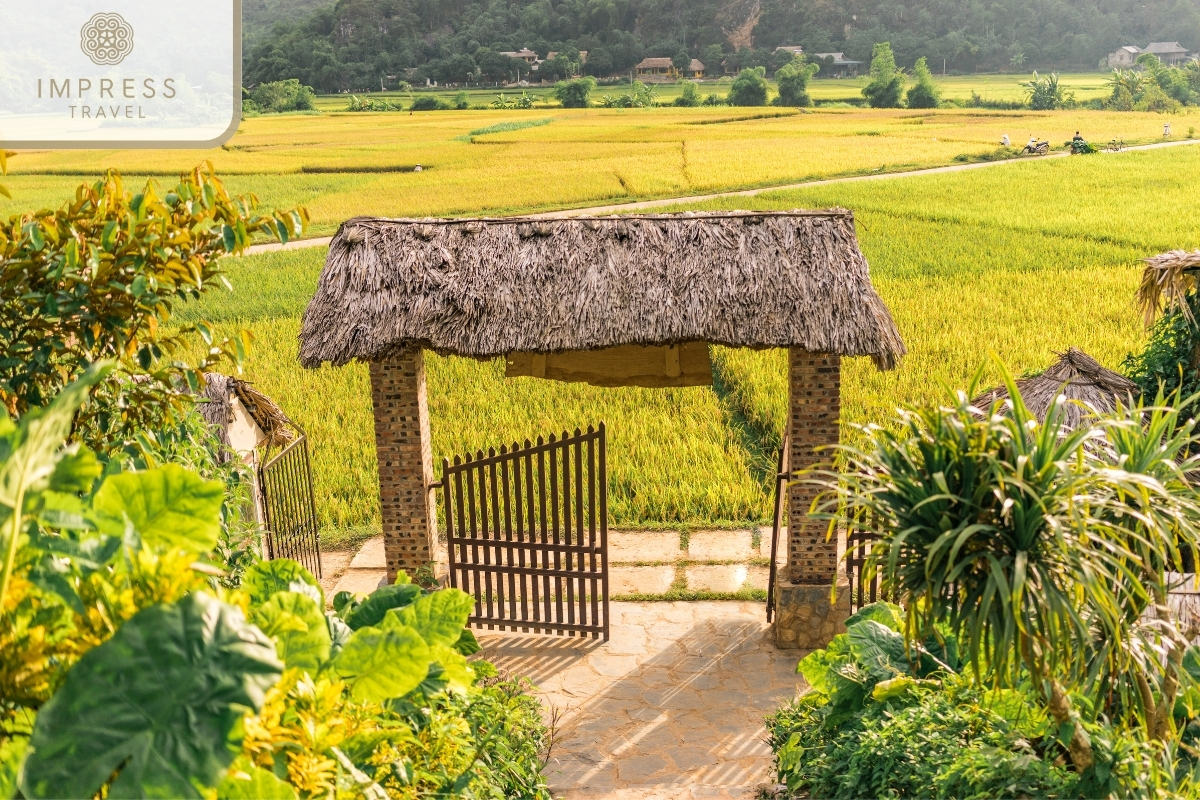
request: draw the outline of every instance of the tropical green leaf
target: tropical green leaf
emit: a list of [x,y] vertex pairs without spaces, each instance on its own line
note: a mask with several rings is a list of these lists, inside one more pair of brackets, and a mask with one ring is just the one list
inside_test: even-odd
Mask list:
[[296,800],[297,794],[291,785],[275,776],[271,771],[258,767],[240,759],[230,769],[217,788],[217,800]]
[[402,608],[415,602],[422,593],[420,587],[409,583],[381,587],[377,589],[343,618],[349,627],[354,630],[380,624],[389,610]]
[[862,665],[873,678],[882,681],[910,672],[910,666],[905,647],[905,640],[903,635],[874,620],[865,620],[848,629],[848,637],[851,650],[858,663]]
[[316,602],[309,596],[296,592],[286,591],[273,594],[268,601],[253,610],[251,619],[262,631],[275,640],[277,656],[289,667],[297,667],[315,674],[330,657],[331,642],[326,620]]
[[97,491],[92,505],[97,511],[111,518],[128,520],[144,543],[151,546],[181,548],[195,552],[207,552],[216,545],[220,532],[220,510],[225,497],[221,483],[205,480],[194,472],[176,464],[166,464],[161,467],[140,472],[127,472],[107,478]]
[[330,640],[330,657],[336,657],[354,633],[335,612],[326,612],[325,616],[326,624]]
[[903,610],[900,606],[882,601],[865,606],[846,620],[845,625],[847,629],[863,621],[872,620],[882,624],[894,631],[903,632],[905,621]]
[[455,643],[454,648],[460,653],[465,656],[469,656],[479,652],[483,649],[472,631],[468,628],[464,628],[458,641]]
[[244,619],[240,609],[198,592],[174,604],[159,604],[142,610],[122,625],[111,640],[89,651],[69,671],[62,686],[40,711],[35,725],[23,771],[21,791],[30,798],[84,798],[92,796],[120,768],[108,797],[201,797],[200,787],[215,787],[235,754],[242,715],[261,708],[266,691],[279,679],[283,666],[276,658],[273,642]]
[[448,689],[459,694],[465,695],[470,687],[474,680],[474,674],[465,657],[452,648],[442,644],[435,644],[430,646],[430,654],[436,664],[442,668],[442,677],[447,683]]
[[386,628],[367,627],[358,629],[333,662],[333,666],[338,675],[347,680],[356,699],[378,702],[401,697],[415,689],[427,675],[432,658],[429,647],[414,629],[400,625],[393,625]]
[[[274,593],[293,591],[293,583],[300,582],[316,588],[320,592],[320,585],[316,578],[304,567],[295,560],[281,558],[268,561],[261,561],[246,570],[240,587],[250,595],[252,603],[257,604],[265,603]],[[322,593],[320,603],[322,607],[324,602]]]
[[416,629],[430,646],[441,645],[452,646],[461,638],[468,617],[474,605],[473,597],[458,589],[446,588],[421,597],[406,607],[389,609],[382,624],[385,628],[392,620]]
[[0,798],[15,798],[20,768],[29,740],[24,736],[11,736],[0,742]]

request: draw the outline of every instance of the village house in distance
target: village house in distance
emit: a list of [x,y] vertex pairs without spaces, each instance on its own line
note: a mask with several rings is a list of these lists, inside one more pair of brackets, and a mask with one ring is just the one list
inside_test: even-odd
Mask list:
[[1128,69],[1134,67],[1138,56],[1145,52],[1154,55],[1166,66],[1177,66],[1187,61],[1192,57],[1187,49],[1183,47],[1177,42],[1152,42],[1143,49],[1132,45],[1126,45],[1119,48],[1107,56],[1107,64],[1110,68],[1121,69]]

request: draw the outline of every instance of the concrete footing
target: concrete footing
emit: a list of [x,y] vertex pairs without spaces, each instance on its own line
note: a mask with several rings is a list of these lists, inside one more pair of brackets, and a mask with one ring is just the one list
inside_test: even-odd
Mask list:
[[845,631],[845,621],[850,615],[850,588],[848,583],[839,583],[836,595],[836,602],[831,602],[831,588],[829,584],[793,584],[785,581],[775,584],[775,611],[773,627],[775,642],[778,647],[786,649],[812,650],[825,647],[834,636]]

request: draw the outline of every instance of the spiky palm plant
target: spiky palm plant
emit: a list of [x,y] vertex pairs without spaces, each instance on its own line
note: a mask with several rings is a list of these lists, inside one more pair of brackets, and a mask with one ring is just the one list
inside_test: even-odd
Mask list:
[[950,404],[903,411],[898,432],[867,426],[862,446],[840,448],[845,471],[814,471],[807,476],[824,490],[814,504],[814,516],[830,520],[830,530],[872,519],[879,535],[867,564],[881,575],[884,589],[906,606],[908,637],[920,641],[936,633],[935,622],[948,622],[979,681],[1011,686],[1029,677],[1059,725],[1074,725],[1068,749],[1076,769],[1084,770],[1094,762],[1090,743],[1069,698],[1072,692],[1114,687],[1133,713],[1143,715],[1152,734],[1160,729],[1154,692],[1173,703],[1182,671],[1165,666],[1159,654],[1181,652],[1179,635],[1156,614],[1147,621],[1148,608],[1165,614],[1166,571],[1179,561],[1180,545],[1193,550],[1200,535],[1200,503],[1185,473],[1200,464],[1185,455],[1198,441],[1192,421],[1180,422],[1181,401],[1159,402],[1155,408],[1123,408],[1108,419],[1090,418],[1073,431],[1062,425],[1065,398],[1059,396],[1042,424],[1027,410],[1013,377],[1001,366],[1011,399],[984,411],[969,405],[976,388],[953,395]]

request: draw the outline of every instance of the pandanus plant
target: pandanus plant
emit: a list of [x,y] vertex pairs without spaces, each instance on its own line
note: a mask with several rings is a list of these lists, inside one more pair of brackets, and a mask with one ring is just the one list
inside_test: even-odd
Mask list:
[[815,470],[806,477],[821,487],[812,515],[829,521],[831,536],[839,527],[872,525],[878,533],[866,568],[881,575],[883,589],[906,608],[906,636],[916,643],[938,634],[934,623],[949,624],[977,682],[1008,687],[1029,681],[1059,725],[1075,768],[1082,771],[1094,764],[1092,747],[1071,694],[1082,692],[1097,698],[1091,709],[1141,720],[1150,738],[1164,739],[1171,731],[1174,699],[1187,677],[1181,666],[1187,641],[1172,623],[1167,605],[1168,573],[1200,539],[1200,499],[1186,476],[1200,464],[1192,453],[1200,437],[1184,413],[1190,401],[1159,395],[1152,405],[1124,405],[1107,417],[1090,416],[1073,431],[1062,424],[1066,399],[1060,395],[1040,422],[1025,405],[1011,375],[1000,365],[1010,397],[986,410],[970,405],[982,368],[969,392],[953,393],[949,403],[901,412],[897,430],[867,425],[857,446],[839,446],[842,471]]

